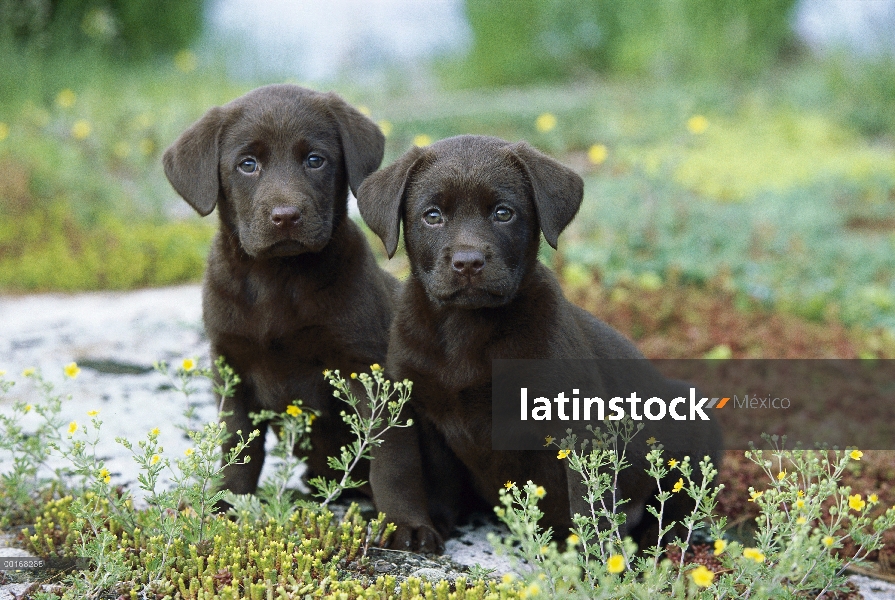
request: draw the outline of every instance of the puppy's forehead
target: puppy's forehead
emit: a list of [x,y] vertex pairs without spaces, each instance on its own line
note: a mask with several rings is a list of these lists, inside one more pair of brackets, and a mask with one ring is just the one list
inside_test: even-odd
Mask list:
[[229,117],[224,127],[224,139],[236,143],[260,140],[273,145],[290,145],[301,139],[315,141],[333,141],[339,139],[338,124],[332,114],[327,108],[327,102],[322,94],[294,86],[269,86],[249,93],[226,106],[229,110]]
[[519,192],[527,187],[527,178],[513,159],[507,143],[501,140],[479,136],[461,136],[438,142],[427,148],[428,159],[424,168],[415,181],[429,188],[460,190],[504,189]]

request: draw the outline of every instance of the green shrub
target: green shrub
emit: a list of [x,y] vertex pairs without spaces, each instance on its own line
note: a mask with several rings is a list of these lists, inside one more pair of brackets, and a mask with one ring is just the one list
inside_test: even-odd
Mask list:
[[138,2],[127,0],[34,0],[27,2],[16,0],[0,0],[0,41],[52,52],[66,52],[85,47],[114,52],[116,56],[137,59],[147,59],[159,54],[172,54],[189,46],[201,31],[204,0],[142,0]]
[[130,222],[111,216],[102,217],[94,227],[80,225],[63,204],[56,204],[30,214],[27,219],[0,219],[0,288],[18,291],[125,289],[196,281],[202,277],[209,243],[214,231],[213,225],[202,222]]
[[466,12],[473,34],[473,45],[465,62],[449,75],[466,85],[514,85],[575,78],[587,72],[681,76],[700,78],[753,76],[774,63],[794,39],[788,20],[796,0],[644,0],[636,2],[625,0],[466,0]]

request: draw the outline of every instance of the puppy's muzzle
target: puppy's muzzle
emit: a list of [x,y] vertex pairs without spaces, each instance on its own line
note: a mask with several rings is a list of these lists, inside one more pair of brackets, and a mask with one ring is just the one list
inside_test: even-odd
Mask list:
[[297,208],[288,206],[279,206],[272,209],[270,216],[271,223],[278,229],[284,231],[294,228],[301,222],[301,216]]
[[453,270],[457,273],[464,276],[470,276],[475,275],[481,272],[485,265],[485,257],[483,253],[479,251],[458,251],[453,254],[451,258],[451,265]]

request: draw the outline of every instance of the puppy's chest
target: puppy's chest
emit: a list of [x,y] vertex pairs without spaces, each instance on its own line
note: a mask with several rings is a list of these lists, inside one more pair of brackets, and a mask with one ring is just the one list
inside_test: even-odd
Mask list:
[[424,416],[438,428],[454,451],[461,455],[476,452],[479,448],[486,447],[490,448],[491,426],[491,387],[490,383],[454,392],[428,393],[421,389],[420,394],[414,394],[416,407]]

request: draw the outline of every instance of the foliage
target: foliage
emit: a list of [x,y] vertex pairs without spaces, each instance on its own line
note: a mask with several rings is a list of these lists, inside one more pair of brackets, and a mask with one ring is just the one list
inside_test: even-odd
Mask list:
[[777,62],[794,38],[789,23],[795,0],[652,0],[633,3],[622,0],[529,0],[509,2],[502,0],[466,0],[466,12],[473,34],[472,48],[464,61],[449,70],[449,77],[460,79],[463,84],[480,86],[529,84],[537,82],[578,79],[583,73],[596,71],[630,75],[683,76],[692,78],[753,76]]
[[16,291],[122,289],[195,280],[201,277],[208,245],[214,230],[213,218],[207,220],[171,218],[175,195],[162,174],[160,155],[165,143],[202,110],[193,106],[220,102],[204,83],[180,92],[188,75],[171,65],[164,69],[122,69],[104,59],[92,62],[82,53],[65,62],[60,59],[39,60],[3,53],[7,67],[0,74],[0,165],[7,174],[0,183],[0,288]]
[[842,56],[834,57],[828,61],[826,70],[827,84],[844,112],[847,123],[864,134],[870,136],[891,135],[895,130],[895,115],[891,109],[891,100],[895,95],[895,57],[884,55],[878,57],[859,60],[854,57]]
[[161,54],[170,54],[188,47],[197,37],[201,30],[204,4],[203,0],[154,0],[135,2],[124,0],[34,0],[23,2],[16,0],[0,0],[0,43],[15,44],[21,49],[65,53],[86,47],[100,51],[112,51],[118,56],[136,59],[149,59]]
[[[59,415],[64,399],[38,371],[26,370],[25,377],[33,381],[41,398],[33,404],[14,403],[12,415],[0,414],[4,435],[0,449],[11,458],[11,469],[0,481],[0,516],[4,525],[33,522],[33,528],[21,530],[21,538],[31,551],[46,557],[85,557],[88,567],[65,576],[64,584],[42,597],[97,598],[112,592],[123,597],[218,598],[251,597],[304,598],[309,592],[322,597],[390,597],[394,592],[407,597],[420,593],[447,594],[447,582],[431,583],[412,578],[397,583],[393,576],[374,577],[366,554],[371,546],[382,543],[395,529],[381,516],[365,522],[354,504],[340,520],[325,507],[341,490],[358,484],[347,477],[357,461],[369,457],[369,449],[389,426],[405,426],[396,418],[409,395],[409,384],[388,382],[376,364],[370,374],[357,375],[367,396],[368,409],[344,417],[359,438],[337,462],[345,463],[345,477],[339,482],[317,482],[327,496],[322,503],[299,501],[284,489],[296,465],[282,464],[253,500],[243,499],[229,517],[211,513],[215,504],[229,495],[217,490],[223,469],[236,461],[257,430],[244,436],[222,460],[220,446],[227,434],[222,423],[195,424],[191,406],[195,377],[211,379],[220,398],[230,396],[240,382],[238,375],[219,358],[213,368],[197,368],[195,359],[186,359],[176,370],[161,362],[156,367],[173,378],[173,388],[187,396],[186,431],[193,444],[180,459],[166,456],[155,428],[137,443],[117,437],[139,466],[138,483],[148,507],[137,510],[130,494],[112,484],[100,447],[102,423],[98,411],[89,411],[89,423],[63,422]],[[273,419],[284,433],[273,456],[291,460],[294,446],[305,444],[314,418],[296,402],[283,415],[259,414],[258,419]],[[470,598],[481,598],[498,588],[494,582],[460,580],[452,586]],[[336,371],[326,374],[339,396],[358,412],[361,403]],[[42,419],[35,431],[25,433],[20,421],[33,410]],[[66,464],[47,477],[47,458],[51,455]],[[4,395],[14,385],[0,373],[0,390]],[[65,369],[67,377],[76,377],[80,369],[73,363]],[[360,572],[346,579],[345,565],[351,563]],[[514,590],[504,590],[502,597],[515,598]]]
[[[895,507],[879,510],[877,496],[872,494],[865,499],[840,483],[845,469],[864,455],[859,450],[835,451],[787,450],[776,436],[766,438],[774,449],[770,453],[754,450],[745,455],[763,469],[770,482],[761,489],[750,488],[751,501],[760,506],[754,548],[724,537],[725,520],[714,517],[715,500],[719,490],[706,484],[717,473],[706,458],[699,462],[700,483],[695,483],[689,457],[664,457],[660,441],[650,439],[647,473],[659,483],[658,507],[647,508],[659,522],[657,545],[640,549],[618,535],[618,527],[626,518],[617,509],[626,501],[615,497],[614,479],[628,466],[624,453],[639,431],[631,425],[620,424],[605,431],[592,430],[596,439],[579,441],[572,433],[559,443],[558,460],[569,460],[569,469],[582,475],[587,484],[590,515],[574,515],[575,526],[562,551],[553,539],[551,530],[542,531],[536,523],[542,515],[537,503],[548,492],[530,481],[520,488],[510,481],[501,492],[501,506],[494,510],[511,532],[506,538],[491,541],[512,559],[526,594],[568,598],[822,598],[827,591],[845,590],[845,569],[864,560],[869,553],[881,547],[883,534],[895,526]],[[687,536],[674,542],[680,556],[685,556],[694,528],[706,523],[714,542],[713,569],[701,563],[660,559],[666,550],[660,540],[674,525],[662,520],[662,507],[673,494],[688,494],[694,502],[694,512],[682,521]],[[661,489],[661,479],[676,469],[682,475],[671,489]],[[854,540],[856,547],[845,557],[835,551],[847,540]],[[821,508],[832,499],[833,508]]]
[[403,408],[410,398],[412,383],[407,380],[393,383],[385,379],[382,368],[375,363],[371,368],[371,374],[351,374],[351,379],[359,381],[366,394],[367,406],[363,406],[339,371],[325,371],[324,375],[335,389],[334,396],[345,402],[352,409],[353,415],[342,411],[341,416],[348,425],[355,438],[349,446],[341,448],[340,457],[328,457],[328,464],[333,470],[343,473],[342,480],[330,482],[321,477],[312,478],[308,483],[316,489],[315,496],[320,497],[322,506],[326,506],[334,500],[346,489],[355,489],[367,482],[350,479],[350,473],[362,459],[372,459],[372,449],[382,444],[384,434],[391,428],[413,426],[412,418],[403,423],[398,420]]

